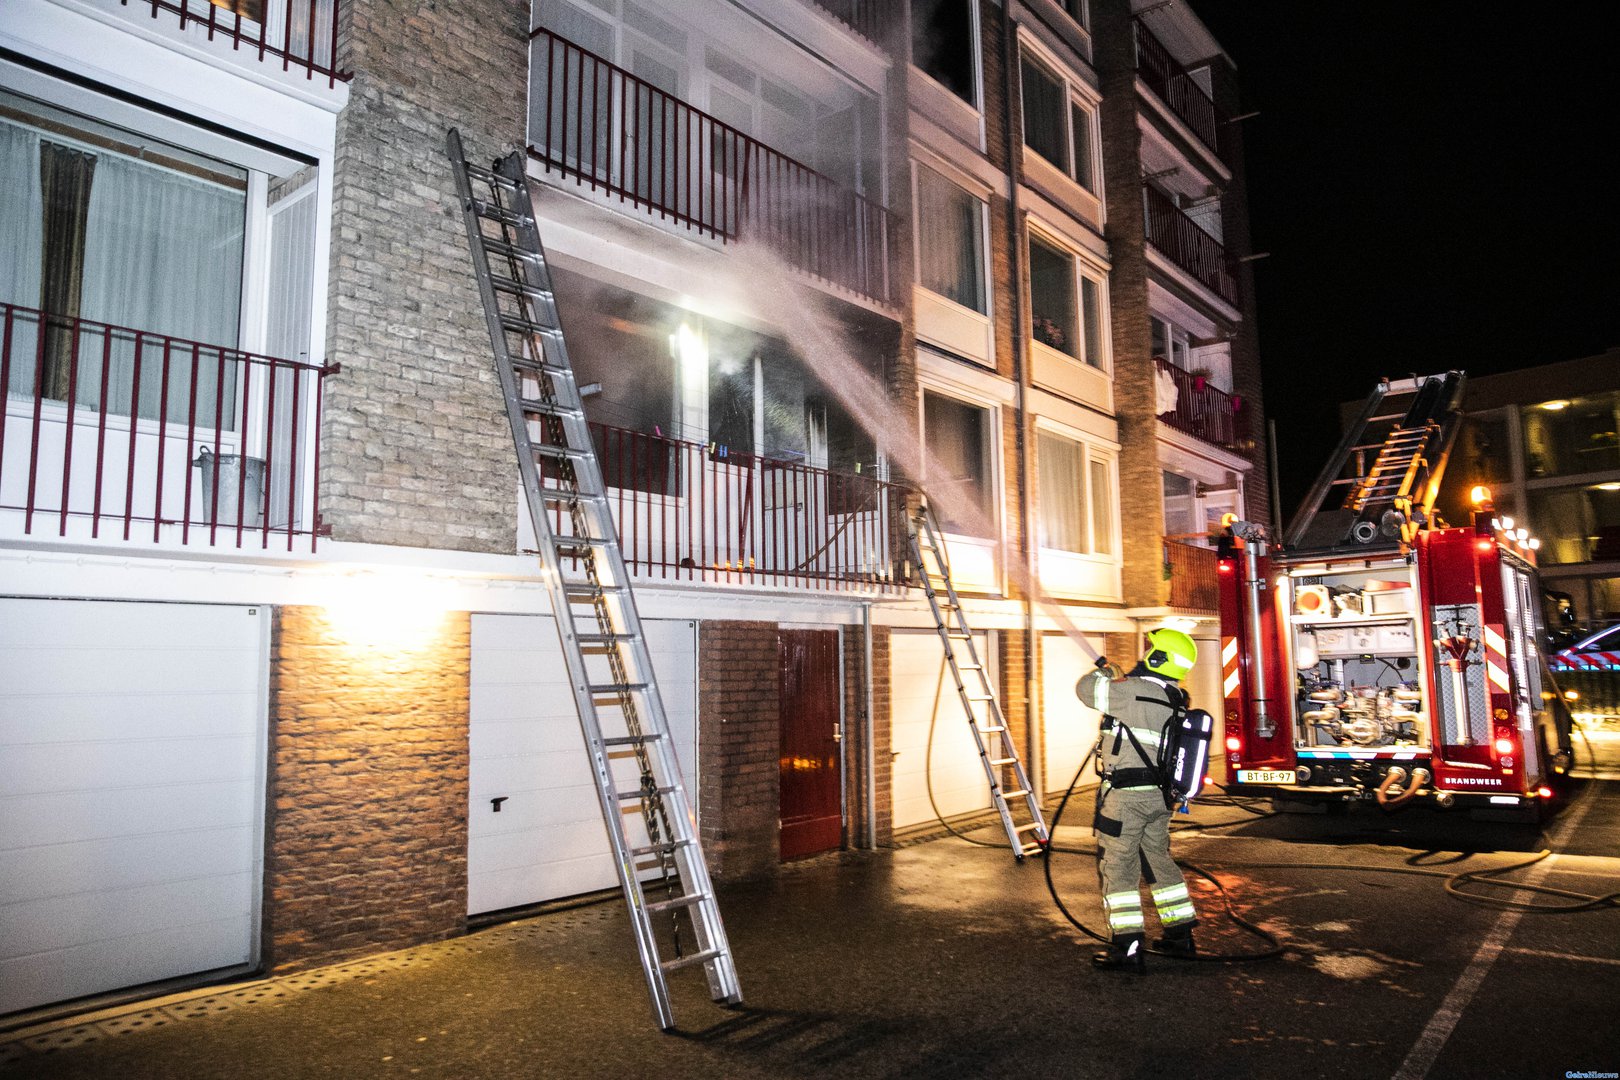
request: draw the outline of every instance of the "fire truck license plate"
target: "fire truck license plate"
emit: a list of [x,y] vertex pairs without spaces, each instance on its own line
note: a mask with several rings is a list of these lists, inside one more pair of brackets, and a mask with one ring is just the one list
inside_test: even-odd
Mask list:
[[1296,780],[1296,774],[1294,770],[1238,770],[1238,783],[1275,784],[1294,784]]

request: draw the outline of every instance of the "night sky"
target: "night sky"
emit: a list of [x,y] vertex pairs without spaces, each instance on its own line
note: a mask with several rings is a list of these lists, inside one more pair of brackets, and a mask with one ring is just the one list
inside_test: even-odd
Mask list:
[[1262,114],[1244,122],[1254,251],[1272,253],[1254,265],[1267,414],[1277,421],[1285,519],[1337,440],[1336,402],[1364,398],[1378,376],[1461,368],[1478,375],[1593,355],[1620,344],[1620,183],[1611,165],[1620,124],[1620,6],[1389,2],[1323,3],[1316,0],[1192,0],[1194,9],[1236,62],[1248,109]]

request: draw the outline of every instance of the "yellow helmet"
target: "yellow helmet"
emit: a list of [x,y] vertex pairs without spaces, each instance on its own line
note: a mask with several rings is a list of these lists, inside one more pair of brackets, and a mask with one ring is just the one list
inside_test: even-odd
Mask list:
[[1146,634],[1148,648],[1142,662],[1150,671],[1173,680],[1182,680],[1197,661],[1197,648],[1192,638],[1182,631],[1170,628],[1159,628]]

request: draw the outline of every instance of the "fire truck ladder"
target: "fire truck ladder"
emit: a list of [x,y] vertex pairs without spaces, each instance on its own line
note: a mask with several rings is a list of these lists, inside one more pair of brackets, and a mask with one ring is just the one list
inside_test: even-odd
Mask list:
[[[607,832],[658,1024],[667,1031],[674,1023],[666,977],[677,969],[702,964],[714,1001],[739,1004],[741,991],[657,684],[559,318],[546,258],[538,234],[521,154],[514,153],[485,170],[465,160],[458,131],[450,130],[447,142],[525,494]],[[653,917],[668,914],[672,956],[665,960]],[[682,927],[688,928],[696,947],[682,950]],[[627,828],[639,816],[639,830]]]
[[[1023,766],[999,702],[978,652],[964,611],[953,584],[945,544],[926,499],[919,499],[915,510],[908,515],[911,552],[920,582],[928,600],[949,668],[988,781],[992,799],[1016,859],[1045,851],[1049,836],[1040,803]],[[1021,801],[1030,819],[1024,824],[1017,824],[1012,801]],[[929,569],[931,561],[943,585],[943,599],[932,583]],[[1002,769],[1010,769],[1016,788],[1003,788]],[[968,662],[959,661],[954,645],[961,641]]]
[[[1461,401],[1465,375],[1455,370],[1443,375],[1379,382],[1313,486],[1284,540],[1296,551],[1408,543],[1416,531],[1427,524],[1451,448],[1462,423]],[[1336,488],[1347,488],[1340,509],[1322,512],[1322,505]],[[1380,413],[1380,407],[1408,399],[1405,410]]]

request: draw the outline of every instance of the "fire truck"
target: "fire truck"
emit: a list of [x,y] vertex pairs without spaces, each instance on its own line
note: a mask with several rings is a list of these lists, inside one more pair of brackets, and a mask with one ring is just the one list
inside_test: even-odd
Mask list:
[[1572,763],[1569,711],[1542,658],[1541,599],[1532,537],[1493,510],[1487,490],[1475,488],[1473,521],[1450,528],[1433,511],[1446,461],[1461,424],[1464,373],[1452,372],[1379,383],[1327,462],[1279,544],[1250,522],[1232,521],[1218,551],[1226,755],[1237,790],[1270,794],[1281,809],[1334,808],[1365,801],[1389,808],[1415,803],[1469,810],[1476,818],[1537,821]]

